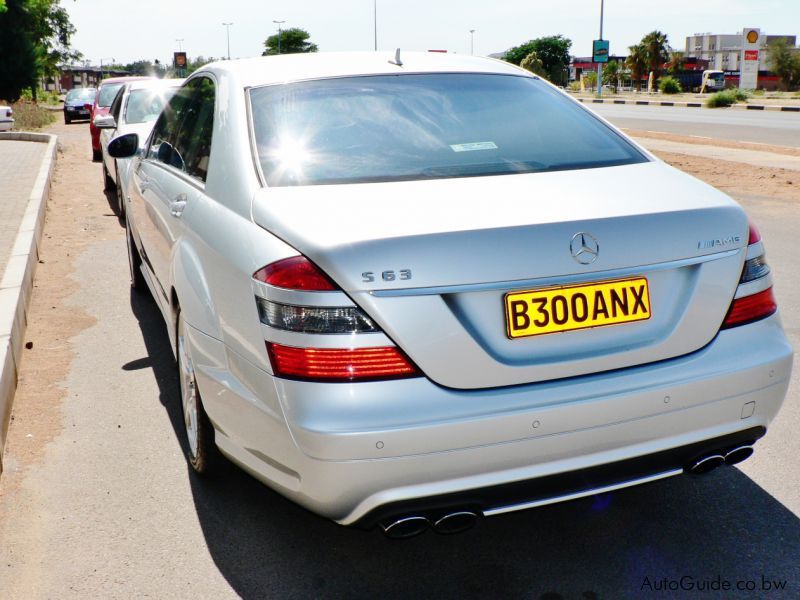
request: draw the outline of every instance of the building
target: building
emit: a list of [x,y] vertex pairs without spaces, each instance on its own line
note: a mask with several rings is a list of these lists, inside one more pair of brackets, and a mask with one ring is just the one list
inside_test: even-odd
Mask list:
[[[569,80],[571,81],[580,80],[582,73],[591,71],[596,73],[599,63],[593,62],[593,56],[583,57],[572,56],[569,66]],[[611,55],[610,54],[608,62],[617,62],[621,64],[625,62],[627,56]],[[604,67],[607,63],[603,63]]]
[[[709,69],[731,72],[738,72],[740,68],[741,57],[744,44],[744,37],[742,33],[730,34],[697,33],[686,38],[685,57],[705,60],[709,62]],[[785,39],[791,46],[796,46],[796,36],[790,35],[761,35],[758,40],[759,57],[758,55],[758,71],[765,71],[769,70],[766,48],[770,43],[779,39]]]
[[123,71],[106,67],[84,66],[75,66],[61,65],[57,76],[48,78],[42,82],[43,89],[58,93],[62,93],[75,88],[90,87],[96,87],[103,78],[130,75],[128,71]]

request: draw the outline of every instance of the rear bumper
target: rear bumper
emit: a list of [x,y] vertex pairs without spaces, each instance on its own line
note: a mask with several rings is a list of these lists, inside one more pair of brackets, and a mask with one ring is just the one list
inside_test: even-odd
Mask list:
[[760,322],[722,332],[707,348],[688,356],[643,367],[533,385],[475,391],[445,390],[424,379],[356,384],[317,384],[279,380],[243,361],[217,342],[195,331],[191,332],[200,389],[217,432],[217,442],[224,452],[258,478],[309,509],[349,525],[414,501],[494,488],[649,456],[756,428],[766,428],[781,407],[789,382],[793,354],[776,315]]

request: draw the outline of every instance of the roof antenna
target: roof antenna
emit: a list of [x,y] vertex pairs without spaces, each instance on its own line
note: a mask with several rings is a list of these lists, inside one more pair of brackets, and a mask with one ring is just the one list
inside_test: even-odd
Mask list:
[[403,66],[403,63],[401,59],[400,52],[400,48],[396,48],[395,56],[394,60],[391,60],[387,61],[391,64],[394,64],[398,66]]

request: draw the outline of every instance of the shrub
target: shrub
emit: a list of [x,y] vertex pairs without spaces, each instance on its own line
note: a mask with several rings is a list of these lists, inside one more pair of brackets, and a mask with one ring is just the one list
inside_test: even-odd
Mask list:
[[749,96],[746,92],[735,88],[731,88],[714,94],[707,99],[706,104],[709,108],[722,107],[726,107],[741,101],[742,102],[746,102]]
[[666,94],[675,94],[683,92],[680,82],[676,79],[670,76],[666,76],[661,78],[659,82],[659,89],[661,93]]
[[579,92],[580,90],[580,81],[577,80],[569,82],[568,87],[569,90],[575,92]]
[[13,114],[15,121],[14,129],[19,130],[23,130],[40,129],[49,125],[54,122],[56,118],[55,113],[39,106],[33,103],[19,101],[12,106]]

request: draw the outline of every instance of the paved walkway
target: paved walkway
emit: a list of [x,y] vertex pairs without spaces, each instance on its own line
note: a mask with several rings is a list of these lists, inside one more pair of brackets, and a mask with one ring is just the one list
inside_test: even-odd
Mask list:
[[4,272],[34,185],[47,149],[47,144],[37,142],[0,140],[0,278]]
[[787,155],[771,152],[723,147],[677,142],[652,138],[633,138],[640,144],[649,150],[704,157],[713,159],[745,163],[757,167],[781,168],[791,170],[800,171],[800,157]]

